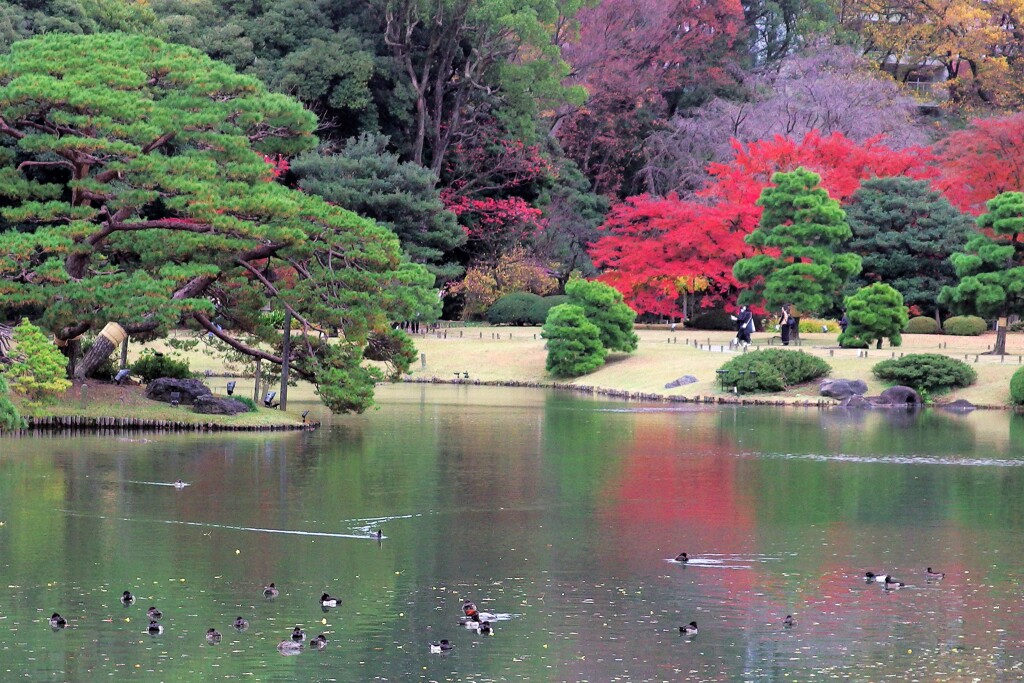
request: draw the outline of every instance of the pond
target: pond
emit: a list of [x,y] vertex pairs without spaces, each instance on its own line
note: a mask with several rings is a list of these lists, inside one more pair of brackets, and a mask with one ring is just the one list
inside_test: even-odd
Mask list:
[[[954,415],[655,405],[594,400],[543,391],[457,386],[398,385],[379,389],[380,408],[362,416],[329,417],[317,432],[290,434],[111,434],[0,439],[0,672],[4,680],[483,681],[629,681],[1020,680],[1024,675],[1024,543],[1024,417],[992,412]],[[275,648],[296,626],[329,639],[326,649],[283,657]],[[466,598],[499,617],[490,637],[457,625]],[[908,585],[894,592],[863,580],[863,572],[889,573]],[[163,634],[148,635],[148,606],[162,610]],[[454,643],[451,652],[433,655],[427,645],[444,638]],[[47,621],[54,611],[68,618],[68,628],[52,631]],[[343,602],[324,612],[318,600],[325,591]],[[700,633],[686,637],[677,627],[697,620]],[[209,627],[224,634],[219,645],[205,642]],[[927,581],[927,566],[947,574],[941,581]],[[270,581],[281,590],[273,601],[262,595]],[[244,633],[230,627],[237,615],[250,622]],[[118,600],[125,589],[138,598],[127,608]],[[671,560],[682,550],[692,558],[686,566]]]

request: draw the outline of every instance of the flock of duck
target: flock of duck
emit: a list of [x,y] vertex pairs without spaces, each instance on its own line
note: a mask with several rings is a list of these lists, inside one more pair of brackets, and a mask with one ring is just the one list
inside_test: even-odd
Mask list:
[[[296,625],[289,637],[278,644],[277,649],[284,654],[297,654],[305,648],[306,632]],[[146,612],[149,622],[146,632],[153,637],[164,634],[164,626],[159,622],[163,617],[162,611],[151,605]],[[320,607],[325,612],[342,604],[341,600],[324,592],[319,601]],[[68,627],[67,619],[55,611],[49,619],[49,625],[55,632]],[[309,641],[309,648],[323,651],[328,642],[326,635],[322,633]],[[206,641],[211,644],[219,644],[224,637],[216,628],[210,627],[205,634]],[[263,589],[263,597],[269,600],[275,599],[281,594],[275,583],[271,583]],[[249,622],[240,615],[232,623],[232,627],[239,632],[245,632],[249,627]],[[136,602],[136,598],[129,590],[125,590],[120,598],[122,605],[128,608]]]
[[[479,611],[472,601],[467,600],[463,602],[462,609],[464,616],[459,619],[457,623],[465,628],[476,631],[483,635],[493,635],[493,624],[498,618],[496,614]],[[451,651],[455,646],[446,638],[439,641],[429,643],[430,653],[440,654]]]
[[[864,574],[866,584],[881,583],[886,591],[899,590],[907,585],[903,582],[888,574],[878,574],[869,571]],[[691,637],[698,634],[698,626],[696,620],[678,627],[680,633]],[[945,572],[934,571],[929,565],[925,572],[926,582],[934,582],[945,578]],[[786,615],[782,623],[784,628],[791,629],[796,623],[792,615]],[[686,552],[681,552],[673,560],[683,564],[689,563],[690,558]]]

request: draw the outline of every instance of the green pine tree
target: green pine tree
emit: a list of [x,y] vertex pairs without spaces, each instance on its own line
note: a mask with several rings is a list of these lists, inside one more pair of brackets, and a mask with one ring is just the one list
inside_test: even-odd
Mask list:
[[905,329],[909,319],[903,296],[895,288],[883,283],[875,283],[861,289],[845,299],[845,311],[849,326],[838,338],[840,346],[851,348],[868,348],[873,341],[877,343],[877,348],[881,348],[883,338],[888,338],[892,346],[900,346],[902,342],[901,332]]
[[988,212],[977,217],[978,228],[991,230],[992,237],[980,232],[969,240],[963,252],[953,254],[950,259],[960,280],[957,285],[944,287],[939,298],[941,303],[951,306],[956,312],[974,314],[987,318],[1002,318],[991,354],[1005,354],[1006,334],[1005,317],[1011,314],[1024,314],[1024,241],[1024,192],[1005,192],[987,201]]
[[552,308],[542,329],[542,335],[547,341],[547,353],[546,370],[556,377],[575,377],[587,374],[603,365],[607,352],[600,339],[600,329],[587,319],[582,307],[567,302]]
[[445,209],[437,184],[437,177],[426,168],[410,162],[400,162],[398,155],[388,151],[388,137],[368,134],[347,141],[340,152],[333,154],[319,152],[303,154],[292,162],[291,169],[298,178],[299,187],[391,229],[398,237],[404,250],[413,262],[423,264],[437,276],[439,284],[462,275],[463,268],[447,259],[453,250],[465,243],[466,236],[453,213]]
[[599,281],[577,278],[569,281],[565,288],[570,303],[580,307],[589,321],[596,325],[600,332],[600,342],[607,351],[622,351],[628,353],[637,350],[638,338],[634,331],[635,312],[624,301],[622,294],[612,287]]
[[773,186],[764,188],[756,204],[764,208],[759,226],[744,239],[763,253],[736,262],[733,271],[737,279],[750,287],[739,296],[740,303],[766,303],[770,309],[777,309],[787,303],[802,314],[829,313],[838,303],[842,287],[846,280],[861,270],[861,258],[855,254],[838,251],[852,234],[841,206],[820,185],[820,176],[805,169],[799,168],[793,172],[773,174]]
[[972,233],[973,221],[971,217],[960,212],[926,182],[903,177],[867,178],[852,196],[845,210],[853,236],[846,248],[862,256],[862,272],[847,283],[847,291],[851,292],[875,282],[885,282],[901,293],[907,307],[916,307],[922,311],[938,313],[937,298],[943,286],[955,285],[957,277],[949,258],[952,253],[962,250]]
[[[403,264],[399,242],[389,230],[321,199],[277,184],[265,157],[288,156],[314,147],[315,117],[292,98],[270,93],[260,82],[187,47],[166,44],[154,38],[116,34],[80,36],[54,34],[22,41],[0,59],[0,134],[19,149],[0,148],[0,192],[6,196],[0,215],[12,229],[0,233],[0,313],[31,317],[66,342],[114,321],[129,335],[151,340],[182,324],[215,335],[236,352],[280,366],[283,361],[280,329],[260,314],[261,308],[289,309],[306,337],[291,345],[291,367],[298,376],[317,385],[331,409],[364,410],[380,372],[358,368],[368,337],[438,298],[428,288],[434,278],[419,264]],[[85,377],[111,352],[112,340],[101,334],[75,374]],[[338,342],[321,339],[338,329]]]
[[33,411],[51,404],[72,385],[66,378],[66,359],[60,351],[43,332],[40,328],[25,319],[14,328],[15,361],[6,374],[12,389],[26,397],[26,406]]

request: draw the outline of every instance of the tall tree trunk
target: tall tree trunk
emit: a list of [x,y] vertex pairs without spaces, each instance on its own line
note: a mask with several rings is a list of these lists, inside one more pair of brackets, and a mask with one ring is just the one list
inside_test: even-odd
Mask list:
[[109,322],[99,333],[89,351],[77,366],[73,375],[75,379],[83,380],[90,376],[102,363],[108,359],[112,352],[127,338],[128,334],[122,326],[114,322]]
[[995,343],[991,352],[992,355],[1004,355],[1006,352],[1007,325],[1003,323],[1004,318],[999,318],[997,325],[997,334]]

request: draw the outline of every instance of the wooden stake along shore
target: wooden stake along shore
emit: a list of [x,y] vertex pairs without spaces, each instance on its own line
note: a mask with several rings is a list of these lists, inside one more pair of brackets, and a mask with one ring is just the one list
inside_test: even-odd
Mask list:
[[214,423],[216,422],[185,422],[151,419],[79,416],[26,417],[27,429],[5,432],[4,435],[27,436],[46,431],[88,431],[93,432],[116,431],[120,432],[133,431],[208,432],[219,432],[310,431],[320,427],[320,422],[298,423],[284,423],[265,425]]

